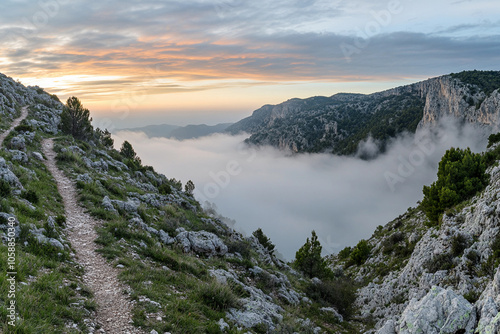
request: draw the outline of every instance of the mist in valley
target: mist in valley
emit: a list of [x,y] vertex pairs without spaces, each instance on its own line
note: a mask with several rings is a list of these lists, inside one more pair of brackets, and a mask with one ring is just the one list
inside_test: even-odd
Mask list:
[[292,260],[296,252],[311,234],[312,229],[316,231],[323,247],[324,255],[336,252],[347,246],[355,245],[360,239],[369,238],[378,225],[384,225],[417,204],[422,198],[422,187],[431,183],[436,179],[437,166],[444,152],[451,147],[469,147],[478,153],[486,148],[486,133],[470,126],[459,126],[450,120],[445,120],[432,130],[419,130],[416,135],[405,134],[390,142],[384,153],[378,151],[379,144],[370,139],[360,144],[358,156],[373,156],[372,160],[363,160],[358,157],[346,157],[329,154],[301,154],[295,155],[269,147],[253,147],[242,144],[247,135],[232,136],[220,134],[193,140],[181,141],[163,138],[149,138],[141,132],[119,132],[114,134],[115,145],[118,149],[124,140],[129,140],[145,165],[151,165],[169,178],[180,179],[184,184],[191,179],[196,185],[195,196],[201,203],[213,203],[221,215],[236,220],[235,229],[248,234],[261,227],[287,260]]

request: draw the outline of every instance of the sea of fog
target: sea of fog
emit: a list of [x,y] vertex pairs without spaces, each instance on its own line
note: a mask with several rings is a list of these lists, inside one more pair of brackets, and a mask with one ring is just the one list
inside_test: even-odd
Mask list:
[[[184,183],[190,179],[196,184],[195,196],[202,203],[209,202],[214,204],[220,214],[236,221],[234,228],[248,235],[259,227],[269,236],[279,252],[288,260],[293,259],[297,251],[314,229],[317,233],[325,254],[336,252],[347,246],[355,245],[360,239],[369,238],[378,225],[385,225],[422,199],[422,187],[431,183],[436,179],[437,166],[442,155],[450,147],[470,147],[475,151],[483,151],[486,147],[484,136],[470,128],[457,128],[453,122],[443,122],[435,131],[421,131],[415,135],[402,135],[391,143],[386,152],[369,161],[362,160],[356,157],[341,157],[330,154],[303,154],[293,155],[268,147],[254,148],[242,144],[247,135],[232,136],[220,134],[193,140],[180,141],[162,138],[149,138],[142,133],[130,132],[121,132],[114,134],[116,148],[125,140],[129,140],[145,165],[151,165],[169,178],[176,178]],[[376,154],[377,142],[369,140],[360,146],[360,153]]]

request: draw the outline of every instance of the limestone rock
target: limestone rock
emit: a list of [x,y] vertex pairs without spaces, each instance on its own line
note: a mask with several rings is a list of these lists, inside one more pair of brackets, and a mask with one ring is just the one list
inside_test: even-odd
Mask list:
[[434,286],[424,298],[419,301],[412,300],[401,316],[399,331],[400,334],[420,333],[436,334],[440,333],[444,334],[446,333],[453,334],[461,330],[465,333],[473,333],[476,320],[476,315],[474,307],[466,300],[461,296],[456,295],[453,291]]
[[218,255],[222,256],[226,254],[228,250],[227,246],[223,242],[219,237],[212,233],[204,231],[194,232],[189,232],[185,231],[179,233],[176,237],[177,242],[180,244],[184,252],[188,252],[192,251],[199,254],[203,254],[209,256]]

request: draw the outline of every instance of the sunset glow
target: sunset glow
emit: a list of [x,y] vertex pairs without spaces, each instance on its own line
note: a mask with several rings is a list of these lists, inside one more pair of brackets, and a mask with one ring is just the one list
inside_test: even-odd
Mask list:
[[[40,86],[64,99],[73,95],[80,97],[91,109],[96,119],[113,115],[116,106],[126,104],[132,118],[138,113],[150,115],[167,122],[188,122],[203,114],[209,123],[211,115],[214,123],[223,119],[233,121],[247,115],[263,104],[280,102],[289,98],[333,94],[344,91],[368,93],[446,73],[468,69],[493,69],[499,62],[499,8],[493,1],[436,3],[432,1],[416,4],[401,1],[355,2],[312,0],[305,1],[247,2],[235,0],[169,2],[147,1],[107,1],[96,3],[56,0],[38,1],[5,1],[0,5],[1,15],[0,71],[26,84]],[[447,18],[438,13],[450,13]],[[117,119],[119,125],[125,121]]]

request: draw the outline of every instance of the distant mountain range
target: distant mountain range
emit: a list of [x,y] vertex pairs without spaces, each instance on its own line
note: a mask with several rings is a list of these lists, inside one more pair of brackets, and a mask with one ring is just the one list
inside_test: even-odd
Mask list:
[[211,135],[217,133],[223,133],[233,123],[223,123],[211,126],[203,124],[199,125],[195,125],[179,126],[166,124],[158,125],[150,125],[142,127],[121,129],[116,131],[129,131],[144,132],[149,138],[160,137],[182,140],[198,138]]
[[236,134],[241,132],[251,134],[245,142],[255,145],[268,145],[298,153],[305,152],[328,152],[344,155],[352,155],[358,152],[359,144],[371,136],[383,150],[390,139],[404,132],[414,133],[418,127],[434,124],[443,116],[452,116],[464,122],[490,126],[493,130],[498,129],[500,122],[500,98],[497,90],[500,86],[500,71],[466,71],[430,79],[417,83],[367,95],[342,93],[327,97],[313,97],[306,99],[292,99],[277,105],[266,105],[256,111],[250,116],[230,126],[226,131],[231,134]]

